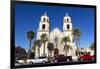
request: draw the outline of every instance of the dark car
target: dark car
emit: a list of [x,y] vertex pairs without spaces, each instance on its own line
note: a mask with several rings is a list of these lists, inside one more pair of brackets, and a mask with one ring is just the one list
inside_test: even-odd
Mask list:
[[55,57],[50,57],[49,55],[48,59],[48,63],[54,63]]
[[57,55],[53,57],[55,58],[54,61],[57,62],[63,62],[72,61],[72,56],[67,56],[61,55]]

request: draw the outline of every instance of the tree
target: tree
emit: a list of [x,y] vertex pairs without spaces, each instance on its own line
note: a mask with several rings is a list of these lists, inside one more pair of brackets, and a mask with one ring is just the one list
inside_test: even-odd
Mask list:
[[54,55],[60,54],[59,53],[59,52],[58,48],[54,48]]
[[95,48],[94,42],[93,42],[90,47],[91,50],[94,50]]
[[79,56],[79,43],[81,34],[80,29],[77,28],[73,30],[73,34],[76,41],[76,46],[77,48],[76,53],[77,51],[77,56]]
[[55,37],[54,41],[56,44],[56,49],[57,47],[58,39],[59,38]]
[[70,38],[67,36],[66,36],[62,38],[61,42],[63,43],[64,42],[65,43],[64,48],[65,53],[66,51],[66,56],[68,51],[69,53],[69,49],[71,49],[70,45],[66,44],[69,42],[70,42]]
[[36,53],[32,52],[30,54],[30,59],[34,59],[35,58],[35,54]]
[[54,40],[56,47],[55,49],[54,47],[54,55],[60,54],[59,53],[59,49],[57,48],[58,46],[57,42],[58,44],[58,37],[55,37]]
[[25,49],[20,46],[16,46],[18,47],[15,47],[15,58],[20,60],[23,59],[23,56],[27,56],[27,51],[26,53]]
[[22,60],[23,58],[24,63],[27,63],[27,56],[26,55],[22,55]]
[[44,44],[43,56],[47,56],[45,54],[45,45],[48,40],[47,34],[42,34],[40,37],[41,42]]
[[52,43],[48,43],[47,48],[50,53],[50,56],[52,56],[52,52],[54,49],[54,44]]
[[40,53],[41,41],[40,40],[36,40],[35,42],[34,40],[34,45],[33,48],[35,53],[36,47],[38,47],[38,57],[40,57]]
[[32,48],[34,51],[34,56],[35,58],[36,50],[36,45],[34,40]]
[[28,60],[30,55],[31,49],[31,44],[33,39],[35,35],[36,34],[32,31],[28,31],[27,33],[27,37],[29,40],[29,47],[28,56]]
[[70,42],[70,37],[68,36],[66,36],[62,38],[61,42],[63,43],[64,42],[66,46],[67,42]]

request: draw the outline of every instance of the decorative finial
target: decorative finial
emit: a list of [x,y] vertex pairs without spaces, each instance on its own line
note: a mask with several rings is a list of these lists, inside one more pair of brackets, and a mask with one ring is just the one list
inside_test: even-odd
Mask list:
[[68,16],[68,13],[66,13],[66,16]]
[[47,12],[45,12],[44,15],[47,16]]

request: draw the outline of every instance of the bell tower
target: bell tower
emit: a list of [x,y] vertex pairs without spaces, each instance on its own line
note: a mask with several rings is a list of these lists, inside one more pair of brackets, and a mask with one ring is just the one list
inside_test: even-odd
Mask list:
[[69,36],[72,43],[73,39],[72,31],[73,33],[72,28],[72,22],[70,16],[68,14],[67,12],[63,19],[63,35],[65,36]]
[[49,18],[46,12],[45,11],[44,15],[42,15],[40,19],[39,26],[38,30],[37,39],[40,39],[40,36],[43,34],[47,34],[48,38],[49,36],[49,26],[50,22],[49,24]]
[[67,12],[65,16],[64,15],[63,24],[63,29],[64,33],[66,31],[71,31],[72,29],[72,25],[70,16],[69,16]]
[[[37,33],[37,40],[40,39],[42,34],[46,34],[49,40],[49,32],[50,34],[49,29],[49,25],[50,23],[49,18],[46,12],[41,16],[39,24],[39,27]],[[40,56],[43,56],[44,45],[43,42],[40,48]],[[49,42],[46,42],[45,46],[46,44],[45,49],[45,55],[48,55],[47,43]],[[36,50],[36,55],[38,52],[38,47]],[[36,57],[39,57],[37,54]]]
[[70,16],[69,16],[67,12],[63,19],[63,32],[64,36],[69,36],[71,39],[72,35],[72,25]]
[[[68,14],[67,12],[63,19],[63,36],[68,36],[69,37],[71,42],[67,43],[72,47],[73,50],[68,50],[71,52],[67,53],[73,56],[75,55],[74,47],[73,36],[73,31],[71,18]],[[73,51],[73,52],[72,53],[72,51]]]

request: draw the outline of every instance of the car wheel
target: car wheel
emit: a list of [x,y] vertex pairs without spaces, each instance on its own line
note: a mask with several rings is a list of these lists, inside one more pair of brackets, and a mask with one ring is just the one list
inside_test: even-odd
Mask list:
[[50,63],[54,63],[54,61],[50,61]]
[[79,59],[82,61],[83,61],[83,59]]
[[45,65],[46,61],[44,59],[42,63],[44,63]]
[[71,59],[67,59],[67,62],[71,61],[69,60]]
[[94,60],[94,58],[91,59]]
[[54,62],[58,62],[56,59]]
[[33,64],[32,60],[30,63],[29,61],[29,64]]
[[80,61],[80,58],[78,58],[78,61]]

